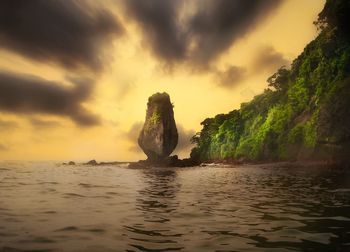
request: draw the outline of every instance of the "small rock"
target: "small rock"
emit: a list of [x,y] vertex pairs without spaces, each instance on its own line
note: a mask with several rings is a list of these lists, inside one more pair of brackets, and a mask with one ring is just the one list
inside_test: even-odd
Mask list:
[[87,165],[98,165],[97,161],[95,160],[91,160],[86,163],[84,164]]

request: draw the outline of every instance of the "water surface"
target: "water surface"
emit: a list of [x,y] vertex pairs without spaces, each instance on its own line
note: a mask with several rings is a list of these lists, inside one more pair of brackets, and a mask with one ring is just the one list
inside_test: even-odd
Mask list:
[[286,251],[350,251],[350,173],[340,170],[257,166],[216,167],[130,169],[125,166],[62,166],[47,162],[20,163],[12,162],[0,162],[0,252],[33,251],[200,251]]

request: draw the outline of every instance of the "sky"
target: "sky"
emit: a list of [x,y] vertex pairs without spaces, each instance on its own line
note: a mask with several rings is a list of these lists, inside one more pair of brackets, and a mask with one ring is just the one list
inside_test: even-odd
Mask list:
[[201,127],[200,123],[206,118],[238,109],[241,103],[249,101],[267,87],[266,79],[282,66],[288,66],[318,34],[313,22],[323,7],[325,0],[189,0],[126,0],[86,1],[2,0],[0,7],[0,160],[70,160],[81,161],[93,159],[104,161],[116,160],[131,161],[147,158],[137,144],[137,138],[144,121],[148,97],[157,92],[168,92],[173,103],[175,119],[179,133],[179,143],[174,153],[183,158],[188,156],[191,148],[190,139]]

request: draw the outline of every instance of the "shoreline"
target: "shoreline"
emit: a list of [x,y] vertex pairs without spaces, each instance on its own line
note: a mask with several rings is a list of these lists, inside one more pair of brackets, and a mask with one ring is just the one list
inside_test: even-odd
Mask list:
[[332,161],[328,160],[305,160],[283,161],[273,161],[269,161],[249,162],[231,162],[223,161],[207,162],[203,162],[198,166],[205,167],[210,167],[225,166],[229,167],[242,166],[258,166],[272,168],[318,168],[316,167],[323,168],[321,167],[328,168],[333,168],[350,169],[350,162],[341,160],[337,161],[333,160]]
[[146,160],[132,161],[110,161],[106,162],[104,161],[98,162],[95,160],[91,160],[87,162],[83,163],[77,163],[73,161],[65,162],[61,163],[61,165],[69,166],[80,165],[96,166],[113,165],[126,165],[130,168],[150,168],[154,167],[161,168],[175,168],[198,167],[230,167],[257,166],[265,168],[323,168],[346,169],[350,169],[350,161],[334,160],[304,160],[282,161],[271,161],[247,162],[231,160],[220,160],[200,162],[194,161],[190,159],[178,159],[174,162],[166,163],[153,163]]

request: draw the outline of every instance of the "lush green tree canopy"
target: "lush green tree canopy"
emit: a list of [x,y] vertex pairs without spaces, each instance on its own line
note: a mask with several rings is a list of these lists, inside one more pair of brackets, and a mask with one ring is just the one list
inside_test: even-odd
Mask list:
[[301,55],[294,60],[290,70],[283,66],[267,80],[270,88],[254,98],[251,102],[242,104],[240,110],[235,110],[227,114],[220,114],[213,118],[205,119],[202,123],[203,129],[193,137],[192,141],[197,145],[192,151],[191,157],[202,161],[232,159],[240,159],[256,161],[261,160],[288,160],[302,158],[330,157],[334,154],[346,156],[350,149],[350,80],[350,45],[348,33],[349,0],[327,0],[324,10],[319,15],[317,25],[322,29],[318,37],[307,45]]

